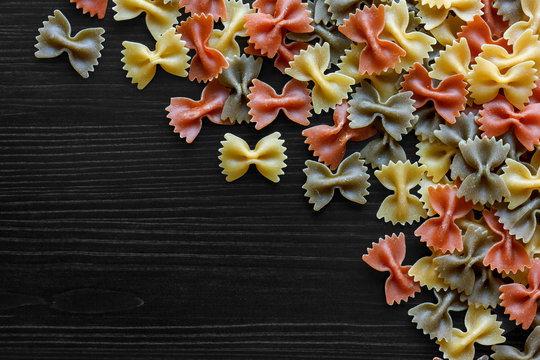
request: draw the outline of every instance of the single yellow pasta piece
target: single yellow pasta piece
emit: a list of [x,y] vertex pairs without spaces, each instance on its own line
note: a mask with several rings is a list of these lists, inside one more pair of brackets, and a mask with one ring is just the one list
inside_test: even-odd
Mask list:
[[458,17],[454,15],[450,14],[444,22],[430,30],[431,33],[440,44],[444,46],[451,45],[453,41],[457,39],[457,34],[461,31],[461,27],[467,23]]
[[155,0],[113,0],[116,5],[113,9],[116,13],[113,18],[117,21],[129,20],[134,18],[144,12],[146,13],[146,25],[152,35],[156,40],[174,25],[178,23],[177,19],[180,15],[180,10],[177,2],[173,1]]
[[315,113],[318,114],[322,111],[327,111],[339,104],[345,99],[351,90],[351,86],[355,83],[354,79],[339,72],[324,74],[330,64],[330,47],[328,42],[321,45],[309,46],[306,50],[302,50],[299,55],[296,55],[290,65],[285,71],[289,76],[301,81],[314,81],[314,86],[312,92],[312,101]]
[[431,255],[423,257],[417,260],[409,270],[408,275],[413,276],[415,281],[419,282],[421,286],[426,286],[429,290],[434,289],[438,291],[448,289],[449,285],[448,285],[439,277],[439,273],[436,269],[437,265],[434,261],[434,259],[443,254],[440,252],[436,252]]
[[359,59],[361,50],[366,46],[363,44],[357,44],[353,43],[350,48],[345,50],[345,54],[340,57],[340,61],[337,65],[341,74],[351,77],[355,81],[354,84],[356,84],[368,77],[367,73],[363,75],[359,73]]
[[402,224],[415,222],[428,215],[420,199],[409,192],[413,187],[417,186],[426,170],[426,166],[420,166],[416,163],[412,164],[408,161],[404,163],[400,161],[396,163],[391,162],[387,165],[382,166],[381,170],[377,170],[374,174],[387,189],[395,191],[382,202],[376,215],[379,219],[383,218],[386,222],[390,221],[394,224],[398,223]]
[[506,159],[506,165],[503,169],[503,174],[501,177],[510,191],[510,196],[504,199],[509,202],[508,207],[511,210],[526,202],[530,197],[533,191],[540,191],[540,171],[537,170],[535,175],[531,173],[530,169],[521,163],[512,159]]
[[415,146],[419,149],[416,154],[419,156],[419,163],[425,165],[427,175],[432,178],[435,183],[437,183],[441,181],[449,170],[453,156],[459,151],[454,147],[445,144],[439,141],[435,141],[433,142],[420,142]]
[[498,69],[502,72],[524,62],[533,61],[537,70],[540,70],[540,42],[537,35],[533,35],[532,31],[528,30],[521,34],[514,44],[512,53],[510,53],[504,48],[498,45],[490,44],[486,44],[482,46],[482,52],[479,56],[484,59],[489,61],[498,67]]
[[418,9],[418,14],[424,24],[426,29],[430,30],[442,24],[448,16],[451,11],[458,17],[465,22],[472,21],[475,15],[483,15],[482,9],[483,5],[481,0],[420,0],[418,4],[416,5]]
[[417,31],[407,32],[410,17],[406,1],[401,0],[398,2],[392,2],[391,5],[385,5],[385,23],[383,31],[380,35],[381,39],[385,39],[397,43],[406,53],[395,66],[394,71],[400,74],[402,70],[410,69],[414,63],[423,61],[433,49],[432,46],[437,42],[434,38],[424,33]]
[[123,69],[127,71],[127,77],[132,79],[132,83],[137,84],[137,89],[142,90],[153,79],[158,64],[166,71],[176,76],[185,77],[188,75],[187,71],[190,58],[187,54],[188,50],[185,46],[185,42],[181,40],[181,36],[175,34],[175,30],[172,28],[166,32],[157,40],[155,51],[149,50],[145,45],[133,42],[124,41],[122,45],[126,48],[121,53],[125,56],[120,60],[125,63]]
[[225,134],[225,140],[220,143],[224,146],[219,149],[220,153],[219,159],[221,162],[219,166],[223,169],[222,173],[226,175],[226,181],[231,182],[243,176],[247,171],[250,165],[254,164],[260,173],[265,177],[274,182],[279,182],[279,176],[284,174],[282,169],[286,167],[285,161],[287,157],[284,153],[286,149],[283,145],[284,140],[280,139],[281,134],[277,131],[263,138],[258,142],[252,151],[248,144],[241,138],[230,133]]
[[441,51],[432,66],[432,69],[429,73],[430,77],[435,79],[442,80],[446,79],[448,77],[458,74],[468,75],[470,71],[471,53],[466,39],[462,37],[459,41],[455,41],[450,45],[446,46],[445,50]]
[[247,35],[244,26],[245,23],[244,16],[255,12],[255,10],[251,8],[250,4],[245,4],[240,0],[227,0],[225,4],[227,15],[227,20],[223,22],[223,30],[213,30],[211,38],[209,40],[209,45],[214,48],[220,51],[225,57],[230,58],[235,55],[240,56],[240,47],[234,38],[239,37],[246,37]]
[[536,35],[540,35],[540,2],[537,0],[521,0],[521,9],[523,14],[529,19],[516,22],[509,27],[504,33],[504,37],[508,40],[509,44],[513,44],[525,31],[530,30]]

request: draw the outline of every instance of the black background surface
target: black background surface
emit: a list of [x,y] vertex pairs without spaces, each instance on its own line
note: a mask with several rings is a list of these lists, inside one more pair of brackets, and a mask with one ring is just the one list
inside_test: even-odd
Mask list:
[[[383,287],[387,274],[376,272],[360,260],[368,247],[382,235],[402,231],[407,235],[407,265],[429,252],[412,234],[414,227],[391,226],[374,217],[382,198],[390,194],[372,176],[367,205],[362,206],[345,200],[339,195],[319,213],[314,212],[304,196],[304,160],[313,159],[301,135],[302,127],[281,116],[272,125],[258,132],[249,124],[226,127],[205,123],[194,144],[187,144],[172,131],[164,110],[171,97],[184,96],[198,99],[203,86],[160,70],[145,91],[138,91],[122,69],[121,43],[125,40],[141,42],[153,49],[155,43],[145,28],[143,15],[131,21],[114,22],[111,2],[105,20],[88,17],[66,0],[0,1],[0,116],[0,359],[429,359],[438,354],[436,345],[410,322],[407,309],[433,297],[425,289],[408,303],[387,307]],[[34,58],[37,30],[55,8],[62,10],[73,25],[73,31],[100,25],[106,29],[102,59],[88,80],[83,79],[71,68],[65,54],[55,60]],[[226,183],[218,164],[218,148],[225,132],[232,132],[254,145],[258,139],[277,130],[283,134],[288,157],[286,173],[276,185],[252,170],[234,183]],[[95,303],[101,289],[119,291],[128,299],[138,297],[145,303],[137,308],[123,309],[124,298]],[[278,88],[287,80],[266,60],[260,77]],[[92,288],[75,299],[64,296],[64,307],[53,300],[62,293]],[[515,329],[508,334],[509,342],[522,348],[525,334]],[[312,124],[331,124],[331,113],[313,116]],[[412,136],[407,139],[410,158],[415,160]],[[362,149],[362,142],[348,145],[348,153]],[[21,306],[25,301],[39,304]]]

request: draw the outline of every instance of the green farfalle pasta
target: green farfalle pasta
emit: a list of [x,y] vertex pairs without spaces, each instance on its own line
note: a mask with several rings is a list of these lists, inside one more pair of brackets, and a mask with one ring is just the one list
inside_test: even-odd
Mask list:
[[502,16],[505,21],[509,21],[511,23],[515,23],[522,19],[524,15],[521,6],[521,0],[493,0],[493,6],[498,9],[497,13]]
[[305,196],[309,198],[309,203],[314,205],[314,210],[318,211],[330,202],[336,189],[348,200],[362,204],[366,203],[365,196],[370,193],[366,190],[370,185],[368,181],[369,177],[366,166],[364,166],[364,160],[360,159],[360,153],[354,153],[341,162],[335,173],[332,173],[330,169],[323,164],[309,160],[305,162],[306,168],[303,170],[306,175],[307,179],[302,188],[306,191]]
[[497,360],[536,360],[540,359],[540,326],[536,326],[530,334],[525,342],[524,349],[525,350],[521,351],[512,346],[506,345],[496,345],[492,347],[494,353],[491,355],[492,359]]
[[415,133],[417,137],[420,141],[428,141],[432,142],[436,140],[434,132],[439,129],[440,125],[447,122],[438,114],[433,105],[427,104],[427,105],[418,109],[414,113],[417,119],[414,123],[413,127]]
[[260,72],[263,62],[262,58],[255,58],[251,56],[241,55],[243,56],[234,56],[228,60],[229,64],[228,68],[224,69],[218,78],[219,82],[226,87],[231,89],[230,94],[224,105],[221,115],[222,120],[228,119],[234,122],[249,122],[250,118],[248,104],[249,100],[246,96],[250,93],[249,88],[253,79],[257,78]]
[[528,243],[531,240],[540,221],[540,196],[535,196],[535,197],[521,205],[511,210],[507,208],[506,204],[498,204],[495,206],[496,210],[496,214],[499,218],[499,222],[503,224],[505,229],[509,231],[510,234],[514,235],[517,239],[521,239],[524,243]]
[[494,172],[505,160],[510,149],[509,145],[505,144],[500,140],[483,137],[484,138],[475,137],[474,139],[464,140],[459,143],[461,157],[456,157],[452,163],[451,168],[451,175],[453,179],[459,178],[463,181],[458,191],[458,197],[462,197],[475,203],[488,204],[492,204],[510,195],[507,186],[497,173]]
[[329,11],[331,14],[331,19],[337,24],[342,26],[344,19],[347,19],[351,13],[354,13],[360,6],[365,1],[359,0],[325,0],[325,2],[328,6]]
[[364,147],[360,152],[362,157],[365,158],[366,164],[370,165],[374,168],[379,168],[392,162],[396,163],[400,161],[403,162],[407,161],[407,156],[402,146],[388,134],[384,133],[382,137],[372,140],[367,144]]

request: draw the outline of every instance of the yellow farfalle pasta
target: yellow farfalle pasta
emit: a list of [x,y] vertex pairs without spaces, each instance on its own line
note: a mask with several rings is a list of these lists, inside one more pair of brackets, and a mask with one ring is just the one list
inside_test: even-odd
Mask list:
[[504,174],[500,176],[508,188],[511,195],[504,200],[509,201],[508,208],[511,210],[526,202],[534,191],[540,191],[540,171],[537,170],[534,176],[531,172],[525,165],[517,161],[510,159],[506,159],[506,166],[502,169]]
[[243,176],[247,171],[251,164],[254,164],[261,174],[273,182],[279,182],[279,176],[284,174],[282,169],[286,167],[285,161],[287,157],[284,153],[286,149],[283,145],[284,140],[280,139],[281,133],[275,132],[260,140],[256,145],[254,150],[251,150],[248,144],[241,138],[230,133],[225,134],[225,141],[220,142],[223,147],[219,149],[221,155],[218,157],[221,162],[219,166],[223,169],[222,173],[226,176],[226,181],[231,182]]
[[536,35],[540,35],[540,2],[537,0],[521,0],[521,9],[523,13],[528,19],[516,22],[509,27],[504,33],[504,37],[508,40],[509,44],[513,44],[525,31],[530,30]]
[[363,75],[359,73],[358,67],[360,54],[361,50],[366,46],[362,44],[356,44],[352,43],[350,48],[345,50],[345,54],[340,57],[340,60],[337,65],[340,73],[350,77],[354,80],[354,84],[358,83],[362,80],[366,78],[367,74]]
[[498,45],[490,44],[486,44],[482,46],[482,52],[479,56],[482,58],[487,60],[496,65],[501,72],[522,63],[529,61],[533,61],[535,64],[535,69],[540,70],[540,42],[538,36],[533,34],[532,31],[528,30],[521,34],[516,40],[514,44],[512,53],[510,53],[504,48]]
[[246,37],[246,30],[244,27],[245,22],[244,17],[245,15],[256,12],[251,8],[250,4],[245,4],[240,0],[227,0],[225,4],[227,15],[227,20],[223,21],[223,30],[213,30],[209,43],[210,46],[220,51],[224,56],[229,58],[235,55],[240,56],[240,47],[236,41],[236,37]]
[[471,61],[471,54],[467,40],[468,39],[462,38],[458,41],[454,41],[451,45],[446,46],[445,50],[441,51],[432,66],[432,69],[429,73],[430,77],[435,79],[442,80],[446,79],[448,77],[458,74],[463,74],[467,76],[470,70],[469,66]]
[[426,29],[430,30],[442,24],[448,16],[451,11],[458,17],[465,22],[472,21],[474,16],[483,14],[482,9],[483,5],[481,0],[420,0],[418,4],[416,5],[418,9],[418,14],[424,24]]
[[114,0],[116,6],[112,8],[116,13],[113,18],[117,21],[129,20],[135,18],[143,12],[146,12],[146,24],[151,34],[156,40],[174,25],[178,23],[177,17],[181,16],[178,3],[174,1],[154,0]]
[[418,150],[416,153],[419,157],[418,162],[426,166],[426,174],[433,179],[433,181],[437,183],[442,180],[450,168],[453,156],[457,153],[457,149],[436,140],[433,142],[429,142],[425,141],[417,143]]
[[466,331],[454,328],[449,340],[441,339],[437,341],[440,347],[440,351],[444,353],[444,357],[455,360],[473,360],[475,351],[474,344],[477,343],[484,345],[493,345],[503,343],[506,339],[502,335],[504,331],[501,327],[501,322],[497,321],[496,315],[491,313],[490,309],[484,309],[473,305],[469,307],[465,316],[465,323]]
[[290,65],[285,71],[289,76],[301,81],[314,81],[314,86],[312,92],[312,100],[314,111],[317,115],[323,111],[327,111],[339,104],[345,99],[351,90],[351,86],[355,83],[354,79],[339,72],[327,74],[323,73],[328,69],[330,62],[330,47],[328,43],[324,43],[324,45],[309,46],[306,50],[302,50],[299,55],[296,55]]
[[400,58],[400,60],[394,67],[395,72],[400,73],[402,70],[411,68],[414,63],[419,62],[428,57],[429,52],[433,51],[432,46],[437,42],[434,38],[424,33],[417,31],[407,31],[410,18],[406,0],[401,0],[398,2],[392,2],[391,5],[385,5],[385,23],[383,31],[379,37],[382,39],[393,41],[406,51],[406,55]]
[[461,31],[461,27],[467,23],[455,15],[449,14],[447,18],[444,22],[430,30],[431,33],[440,44],[444,46],[451,45],[453,41],[457,39],[457,34]]
[[417,260],[409,270],[408,275],[413,276],[415,281],[420,283],[421,286],[425,286],[429,289],[434,289],[438,291],[448,289],[449,285],[448,285],[439,277],[439,273],[437,270],[437,265],[433,260],[442,255],[443,254],[439,251],[429,256],[423,257]]
[[400,161],[396,163],[392,162],[387,165],[382,166],[381,170],[377,170],[374,174],[387,189],[395,191],[382,202],[376,215],[379,219],[383,218],[386,222],[390,221],[394,224],[398,223],[402,224],[415,222],[428,215],[420,199],[409,192],[413,187],[417,186],[426,170],[426,166],[420,166],[416,163],[412,164],[408,161],[404,163]]
[[188,75],[187,71],[190,58],[187,54],[188,50],[185,46],[185,42],[181,40],[181,36],[175,34],[175,30],[172,28],[166,32],[157,40],[155,51],[149,50],[145,45],[133,42],[125,41],[121,44],[126,48],[121,53],[125,56],[120,60],[125,64],[123,69],[127,71],[127,77],[132,79],[132,83],[137,84],[137,89],[142,90],[152,80],[156,72],[156,68],[158,64],[166,71],[176,76],[185,77]]

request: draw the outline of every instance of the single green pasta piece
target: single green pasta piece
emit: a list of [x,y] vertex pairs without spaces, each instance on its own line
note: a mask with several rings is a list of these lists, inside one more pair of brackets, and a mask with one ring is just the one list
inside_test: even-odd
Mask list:
[[507,208],[506,204],[502,203],[495,205],[496,210],[496,214],[506,230],[512,235],[526,243],[530,242],[534,235],[538,225],[540,224],[540,196],[536,196],[523,204],[511,210]]
[[342,25],[344,20],[349,17],[349,14],[354,13],[360,6],[364,2],[361,0],[325,0],[325,2],[328,6],[329,11],[331,14],[331,19],[338,25]]
[[228,119],[233,122],[237,122],[241,123],[250,121],[249,108],[246,104],[250,101],[247,96],[250,92],[249,87],[254,79],[258,77],[263,63],[263,59],[245,55],[239,56],[234,55],[233,57],[228,59],[229,67],[223,70],[218,77],[218,81],[226,87],[231,89],[230,94],[224,105],[221,115],[222,120]]
[[326,4],[324,0],[307,0],[307,10],[310,11],[310,15],[313,20],[313,24],[332,24],[331,14],[329,11],[328,4]]
[[305,162],[306,168],[303,170],[307,177],[306,181],[302,188],[306,191],[305,196],[309,198],[309,203],[314,205],[314,210],[318,211],[330,202],[336,189],[348,200],[362,204],[366,203],[365,196],[370,193],[366,190],[370,185],[368,181],[369,177],[366,166],[364,166],[364,160],[360,159],[360,153],[354,153],[341,162],[335,173],[332,173],[330,169],[323,164],[309,160]]
[[510,194],[506,185],[499,175],[494,172],[505,160],[510,149],[509,145],[503,144],[502,140],[497,140],[493,138],[484,138],[475,137],[474,139],[464,140],[459,143],[461,157],[456,157],[451,166],[451,175],[453,179],[459,178],[463,180],[458,192],[458,197],[462,197],[475,203],[488,204],[492,204],[497,201],[502,201],[503,197],[508,197]]
[[[414,122],[413,128],[415,133],[417,137],[420,141],[427,141],[432,142],[436,140],[434,132],[439,129],[440,125],[447,122],[438,114],[433,105],[428,103],[424,106],[416,110],[414,114],[417,119]],[[459,117],[456,122],[457,124],[459,121]]]
[[524,16],[523,12],[521,8],[521,0],[494,0],[493,5],[496,9],[498,9],[497,13],[502,16],[505,21],[509,21],[512,24],[517,22],[521,20]]
[[387,222],[398,223],[403,224],[408,223],[412,223],[426,217],[427,213],[420,199],[414,195],[410,194],[410,190],[418,184],[426,170],[425,166],[420,166],[416,163],[412,164],[408,161],[404,163],[400,161],[397,163],[391,162],[387,165],[382,166],[381,170],[375,171],[375,175],[379,180],[383,186],[395,192],[383,200],[376,215],[378,219],[383,219]]
[[402,146],[388,134],[384,133],[383,137],[372,140],[367,144],[364,147],[360,152],[361,156],[365,158],[366,164],[370,165],[374,168],[379,168],[392,162],[396,163],[400,161],[403,162],[407,161],[407,156]]
[[416,120],[414,113],[415,107],[413,106],[415,101],[412,97],[413,93],[409,91],[394,94],[384,102],[376,88],[364,80],[352,96],[352,98],[349,102],[350,105],[348,119],[352,122],[348,125],[352,128],[360,128],[368,126],[378,119],[384,131],[398,141],[402,140],[402,135],[407,134],[409,129],[411,129],[413,121]]
[[421,330],[432,339],[435,338],[449,340],[452,335],[453,322],[449,311],[465,311],[468,307],[466,303],[461,301],[459,293],[449,290],[444,291],[433,291],[438,302],[434,303],[423,303],[412,308],[407,313],[413,317],[412,322],[417,324],[417,328]]
[[524,350],[521,351],[512,346],[506,345],[496,345],[492,347],[494,353],[491,355],[492,359],[497,360],[536,360],[540,359],[540,326],[536,326],[532,332],[530,333],[525,342]]
[[98,65],[98,60],[101,56],[102,44],[105,40],[101,35],[106,31],[102,28],[91,28],[82,30],[74,36],[71,36],[71,25],[68,20],[60,10],[55,10],[53,15],[48,17],[48,20],[43,22],[43,27],[38,30],[40,34],[36,37],[37,43],[35,46],[38,50],[34,53],[36,58],[53,58],[58,56],[65,52],[68,54],[69,60],[74,69],[84,78],[89,78],[89,72],[94,71],[94,66]]

